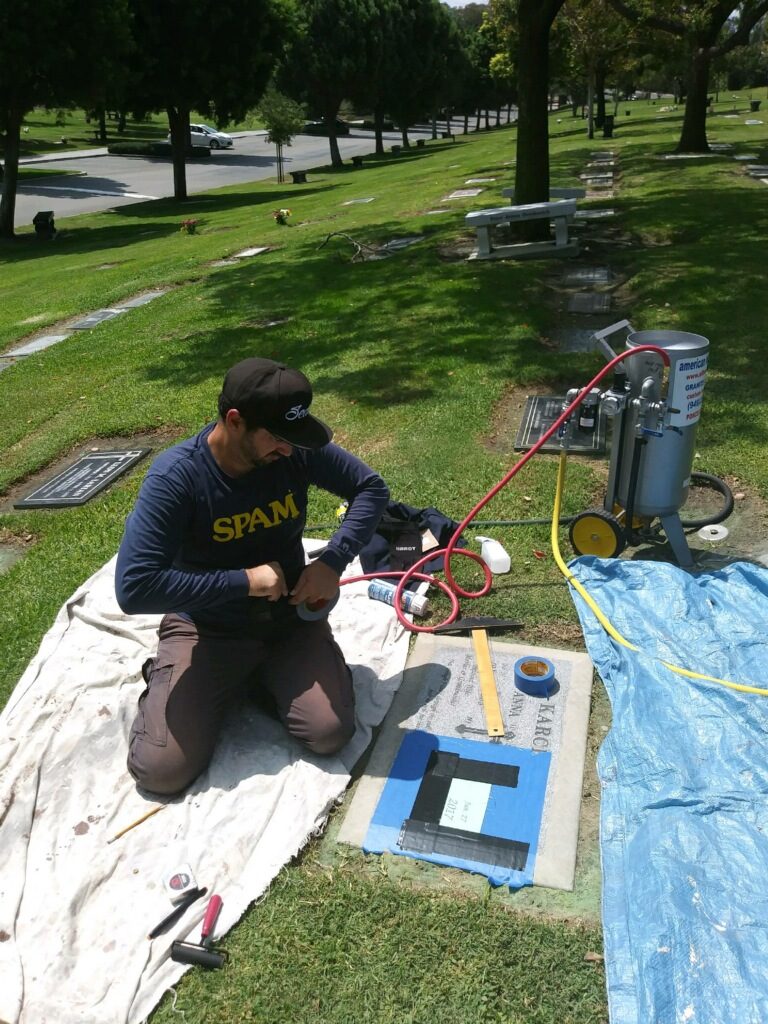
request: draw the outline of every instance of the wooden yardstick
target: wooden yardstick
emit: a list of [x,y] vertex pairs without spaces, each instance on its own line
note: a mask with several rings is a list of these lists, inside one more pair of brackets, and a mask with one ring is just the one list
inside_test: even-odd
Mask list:
[[478,672],[485,715],[487,732],[490,737],[502,737],[505,733],[502,715],[491,658],[487,631],[483,629],[472,629],[471,634]]

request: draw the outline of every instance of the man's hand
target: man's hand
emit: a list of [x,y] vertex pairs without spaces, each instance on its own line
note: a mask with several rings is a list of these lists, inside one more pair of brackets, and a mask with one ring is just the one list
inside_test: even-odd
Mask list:
[[295,587],[291,592],[290,603],[296,605],[306,601],[311,605],[316,602],[323,600],[327,601],[334,597],[339,588],[339,574],[319,559],[305,567]]
[[272,562],[245,569],[249,583],[249,597],[265,597],[270,601],[276,601],[288,594],[287,587],[282,569],[278,562]]

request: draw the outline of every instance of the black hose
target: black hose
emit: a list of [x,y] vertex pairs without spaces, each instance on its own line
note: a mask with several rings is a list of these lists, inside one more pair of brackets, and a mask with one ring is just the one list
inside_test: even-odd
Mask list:
[[710,487],[720,493],[724,499],[723,506],[715,515],[697,520],[680,520],[684,529],[698,529],[708,525],[713,525],[721,523],[731,515],[734,507],[734,500],[732,492],[724,480],[714,475],[702,472],[691,472],[691,482]]
[[636,437],[634,441],[625,515],[624,532],[628,544],[635,544],[636,540],[633,528],[634,510],[641,454],[648,441],[643,437]]
[[[550,525],[552,521],[551,517],[538,518],[505,520],[473,520],[465,527],[480,528],[506,526]],[[304,532],[313,532],[337,529],[339,524],[338,523],[313,524],[304,526]],[[560,517],[559,525],[569,525],[578,517],[573,515]]]

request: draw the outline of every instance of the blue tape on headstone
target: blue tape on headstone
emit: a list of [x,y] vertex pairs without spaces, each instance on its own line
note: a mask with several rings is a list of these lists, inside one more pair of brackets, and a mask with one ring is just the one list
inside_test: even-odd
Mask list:
[[532,883],[551,754],[514,747],[435,735],[416,730],[406,734],[388,778],[363,843],[365,852],[387,852],[484,874],[493,885],[508,884],[512,889]]

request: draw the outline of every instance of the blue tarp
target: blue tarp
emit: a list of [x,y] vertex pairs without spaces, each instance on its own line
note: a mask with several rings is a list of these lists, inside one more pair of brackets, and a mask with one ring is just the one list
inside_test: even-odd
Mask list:
[[583,558],[573,561],[571,569],[619,632],[643,651],[638,655],[611,640],[578,594],[573,592],[590,654],[611,698],[613,724],[597,759],[602,788],[600,840],[603,878],[602,908],[611,1024],[766,1024],[768,1020],[768,697],[737,692],[718,685],[689,680],[660,665],[659,658],[689,669],[768,689],[768,569],[742,562],[694,575],[664,563]]

